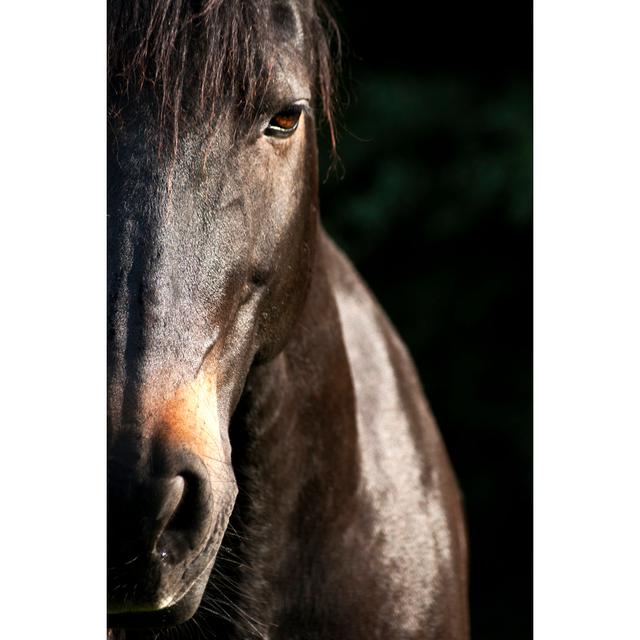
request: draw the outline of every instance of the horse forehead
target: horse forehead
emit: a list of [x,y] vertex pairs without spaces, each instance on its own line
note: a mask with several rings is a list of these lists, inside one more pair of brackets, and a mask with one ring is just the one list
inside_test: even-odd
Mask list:
[[303,48],[304,38],[304,33],[299,4],[292,0],[274,0],[271,5],[271,21],[280,40],[286,42],[293,43],[299,48]]
[[229,114],[223,111],[213,122],[201,123],[195,122],[181,123],[174,139],[167,140],[163,135],[162,123],[150,104],[153,98],[146,100],[140,98],[109,117],[108,167],[110,179],[121,177],[165,180],[169,171],[179,178],[202,175],[205,159],[208,169],[225,166],[236,160],[235,128],[237,124]]

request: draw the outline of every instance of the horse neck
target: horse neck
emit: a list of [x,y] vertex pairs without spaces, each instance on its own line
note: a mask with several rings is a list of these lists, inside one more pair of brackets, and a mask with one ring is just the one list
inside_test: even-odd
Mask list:
[[337,487],[354,489],[356,454],[355,396],[337,308],[325,265],[326,257],[320,237],[308,296],[302,313],[283,351],[271,361],[253,368],[248,377],[238,414],[241,425],[232,425],[232,429],[242,430],[240,450],[234,464],[250,483],[246,491],[255,491],[257,495],[248,497],[260,500],[267,486],[277,490],[279,508],[293,508],[293,504],[283,504],[283,497],[312,491],[320,497],[328,495]]
[[342,535],[349,522],[358,482],[357,440],[354,390],[337,309],[326,268],[326,257],[320,238],[309,292],[303,312],[284,350],[272,361],[256,367],[250,372],[242,400],[231,428],[234,461],[240,492],[230,532],[230,545],[237,549],[245,566],[251,567],[251,574],[243,576],[242,590],[255,600],[261,585],[267,586],[265,576],[270,575],[289,584],[295,584],[295,576],[318,575],[318,557],[331,556],[322,552],[323,547],[331,548]]

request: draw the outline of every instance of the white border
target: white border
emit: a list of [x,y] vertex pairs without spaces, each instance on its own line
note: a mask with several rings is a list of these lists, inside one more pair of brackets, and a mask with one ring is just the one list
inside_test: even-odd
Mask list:
[[106,238],[106,205],[105,118],[106,4],[77,0],[64,2],[5,2],[0,9],[1,146],[1,193],[0,270],[2,285],[0,320],[2,388],[0,485],[2,491],[0,523],[1,638],[59,638],[85,640],[105,638],[106,565],[105,362]]
[[[638,520],[640,400],[640,247],[640,97],[639,5],[635,2],[586,3],[540,0],[535,3],[535,606],[536,638],[639,638],[637,613],[640,527]],[[105,539],[104,397],[105,381],[105,5],[78,0],[64,3],[4,3],[0,17],[2,228],[0,235],[2,374],[2,440],[0,456],[3,637],[87,639],[104,637]]]
[[615,1],[603,3],[538,0],[535,5],[534,149],[535,339],[535,513],[535,637],[541,639],[640,638],[638,607],[639,543],[640,393],[640,46],[640,5],[636,2]]

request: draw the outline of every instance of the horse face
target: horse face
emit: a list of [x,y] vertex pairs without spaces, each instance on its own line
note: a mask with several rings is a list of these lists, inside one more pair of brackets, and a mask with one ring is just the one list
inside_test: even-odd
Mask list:
[[308,285],[316,225],[316,156],[314,126],[309,105],[312,89],[301,56],[282,56],[257,116],[242,124],[229,112],[220,113],[212,127],[194,119],[180,128],[175,146],[161,146],[151,91],[121,105],[110,126],[108,158],[108,605],[111,626],[174,624],[191,616],[200,602],[237,494],[227,428],[252,363],[272,357],[281,349],[303,303]]

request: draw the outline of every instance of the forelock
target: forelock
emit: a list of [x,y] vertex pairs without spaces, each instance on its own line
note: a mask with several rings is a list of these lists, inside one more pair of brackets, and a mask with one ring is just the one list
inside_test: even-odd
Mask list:
[[130,99],[146,87],[157,100],[157,114],[163,130],[171,131],[176,138],[181,121],[196,116],[212,122],[218,112],[231,108],[239,118],[251,118],[264,97],[271,78],[278,51],[285,41],[293,43],[308,64],[316,91],[316,98],[333,132],[332,101],[332,54],[330,40],[338,31],[324,6],[311,0],[298,4],[291,0],[205,0],[110,0],[108,7],[108,78],[111,94],[118,100]]

